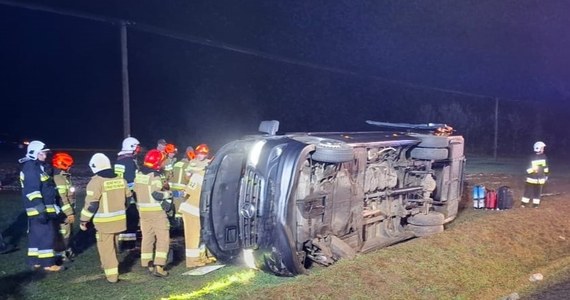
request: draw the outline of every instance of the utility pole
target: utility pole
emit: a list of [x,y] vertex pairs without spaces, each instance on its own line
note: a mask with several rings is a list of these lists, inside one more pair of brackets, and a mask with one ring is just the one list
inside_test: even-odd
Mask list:
[[130,126],[130,105],[129,84],[128,63],[127,32],[127,24],[125,21],[121,21],[120,26],[121,53],[122,80],[122,88],[123,110],[123,128],[124,138],[129,137],[131,133]]
[[497,96],[495,99],[495,144],[493,148],[493,157],[496,161],[497,159],[497,148],[499,148],[499,99]]

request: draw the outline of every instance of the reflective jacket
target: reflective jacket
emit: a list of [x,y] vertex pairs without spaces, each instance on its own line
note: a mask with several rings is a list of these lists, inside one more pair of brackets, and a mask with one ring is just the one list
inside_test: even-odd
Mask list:
[[114,170],[118,177],[125,179],[129,185],[132,190],[135,179],[136,174],[138,167],[135,156],[131,154],[119,155],[117,159],[114,166]]
[[49,174],[52,170],[44,165],[41,161],[35,160],[26,160],[22,162],[22,168],[20,174],[20,181],[22,189],[22,199],[28,217],[34,217],[44,212],[55,216],[56,212],[55,206],[56,198],[56,191],[55,184],[52,177]]
[[80,221],[85,222],[92,221],[97,231],[104,233],[118,233],[126,230],[125,198],[131,197],[132,193],[128,187],[126,180],[118,177],[102,177],[100,172],[93,176],[87,185],[86,192],[85,205],[81,212]]
[[74,215],[75,203],[75,192],[72,186],[70,178],[70,174],[62,170],[56,169],[53,177],[58,193],[58,197],[56,197],[56,204],[60,207],[62,212],[67,216]]
[[143,173],[143,171],[138,171],[135,180],[135,186],[134,190],[137,196],[137,207],[141,216],[142,217],[150,213],[155,212],[164,213],[161,203],[162,200],[168,198],[167,192],[163,192],[163,179],[159,173],[153,172]]
[[549,173],[549,169],[546,155],[543,153],[539,154],[535,154],[530,158],[530,162],[527,168],[527,175],[526,182],[533,184],[544,184],[546,181]]
[[185,158],[175,163],[174,164],[172,170],[172,175],[169,181],[169,185],[172,190],[179,190],[179,191],[183,190],[188,183],[189,179],[189,174],[187,174],[187,168],[190,162],[187,158]]

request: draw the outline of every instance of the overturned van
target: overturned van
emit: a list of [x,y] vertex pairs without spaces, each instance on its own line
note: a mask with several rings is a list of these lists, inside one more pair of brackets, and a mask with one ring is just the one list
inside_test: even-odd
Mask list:
[[256,266],[281,276],[291,276],[303,273],[314,264],[329,265],[342,258],[348,258],[415,237],[420,237],[442,232],[445,224],[456,218],[463,187],[464,163],[464,141],[461,136],[389,131],[361,132],[311,132],[276,135],[278,121],[268,121],[259,126],[267,134],[246,137],[223,146],[216,154],[206,173],[201,197],[202,239],[213,254],[221,261],[233,261],[247,254]]

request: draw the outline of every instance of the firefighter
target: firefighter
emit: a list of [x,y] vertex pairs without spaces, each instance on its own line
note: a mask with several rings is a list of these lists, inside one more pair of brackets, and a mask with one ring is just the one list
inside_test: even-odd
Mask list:
[[176,157],[175,157],[178,152],[178,150],[174,144],[167,144],[165,147],[164,152],[166,155],[165,159],[163,163],[164,168],[164,176],[168,182],[171,178],[174,165],[176,162]]
[[56,253],[55,254],[64,260],[70,260],[74,255],[69,243],[72,232],[73,223],[75,222],[75,189],[72,185],[69,171],[74,162],[72,157],[67,153],[60,152],[54,155],[52,159],[52,165],[54,169],[54,174],[53,178],[58,192],[57,203],[61,211],[58,217],[56,230],[57,234],[55,249]]
[[160,139],[157,141],[157,145],[156,149],[165,154],[165,150],[167,143],[165,139]]
[[199,207],[201,190],[206,168],[211,160],[208,159],[209,151],[209,147],[205,144],[200,144],[195,149],[196,158],[189,162],[187,170],[190,176],[188,183],[185,189],[185,202],[181,204],[180,209],[182,213],[183,217],[185,241],[186,266],[189,268],[202,266],[210,261],[206,258],[205,251],[201,251],[200,242],[200,216]]
[[[114,170],[118,177],[120,177],[126,180],[130,190],[133,191],[136,172],[138,169],[137,156],[140,152],[140,143],[135,137],[128,137],[123,140],[121,150],[118,154],[117,159],[114,165]],[[136,248],[137,233],[139,226],[139,213],[136,206],[136,194],[133,194],[128,203],[126,212],[127,218],[126,222],[127,226],[126,232],[119,234],[118,239],[119,250]]]
[[538,141],[533,144],[533,149],[535,153],[530,159],[530,162],[526,171],[527,173],[524,193],[521,199],[521,207],[525,207],[530,204],[531,199],[534,208],[538,208],[541,200],[542,189],[548,178],[549,170],[546,156],[544,152],[546,145],[543,141]]
[[137,195],[137,203],[140,214],[140,224],[142,233],[141,256],[141,265],[149,270],[152,275],[159,277],[166,277],[169,273],[165,270],[169,249],[169,222],[166,213],[172,209],[172,192],[163,190],[163,184],[161,172],[164,157],[159,150],[153,149],[146,154],[143,165],[136,175],[135,182],[135,192]]
[[45,143],[35,140],[28,143],[26,156],[18,161],[23,165],[20,174],[20,181],[22,189],[22,198],[28,218],[28,232],[29,236],[28,247],[28,256],[30,266],[35,270],[40,270],[40,267],[49,272],[55,272],[63,270],[63,267],[56,265],[54,252],[55,230],[53,221],[56,217],[55,200],[56,202],[56,191],[53,179],[49,176],[47,167],[44,163],[49,149],[45,149]]
[[96,232],[97,247],[101,264],[108,282],[113,283],[117,283],[119,274],[118,269],[118,263],[115,240],[118,234],[126,230],[126,212],[125,199],[131,197],[132,194],[125,179],[119,177],[114,173],[109,158],[105,155],[101,153],[95,153],[89,161],[89,165],[94,175],[88,183],[86,189],[85,204],[81,212],[80,221],[80,229],[86,232],[88,223],[92,222],[95,228]]
[[169,181],[169,187],[173,194],[174,210],[173,208],[174,215],[172,219],[172,222],[176,228],[180,229],[182,222],[182,215],[179,210],[182,202],[184,202],[184,190],[187,184],[188,184],[189,174],[187,174],[187,169],[190,161],[195,158],[195,153],[193,147],[189,146],[186,149],[184,158],[177,162],[173,166],[172,175]]

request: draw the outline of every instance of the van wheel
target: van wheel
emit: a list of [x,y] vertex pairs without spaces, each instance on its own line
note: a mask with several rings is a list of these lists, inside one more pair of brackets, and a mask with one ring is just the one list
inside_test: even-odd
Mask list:
[[407,225],[408,230],[412,231],[417,237],[423,237],[432,235],[443,232],[444,230],[444,226],[442,225],[428,226],[422,226],[409,224],[408,227]]
[[420,213],[410,217],[407,220],[408,224],[410,224],[420,226],[434,226],[443,225],[444,223],[444,214],[437,212],[431,212],[427,214]]
[[316,150],[312,155],[312,159],[318,161],[328,163],[338,163],[342,162],[351,161],[354,157],[353,151],[352,147],[345,143],[338,141],[330,139],[322,139],[316,146]]
[[412,149],[410,153],[410,155],[412,158],[424,160],[444,160],[448,158],[448,149],[444,148],[425,148],[417,147],[413,149]]
[[412,136],[420,138],[421,140],[420,144],[418,144],[418,146],[428,148],[445,148],[449,146],[449,138],[446,136],[438,136],[422,134],[409,134]]

